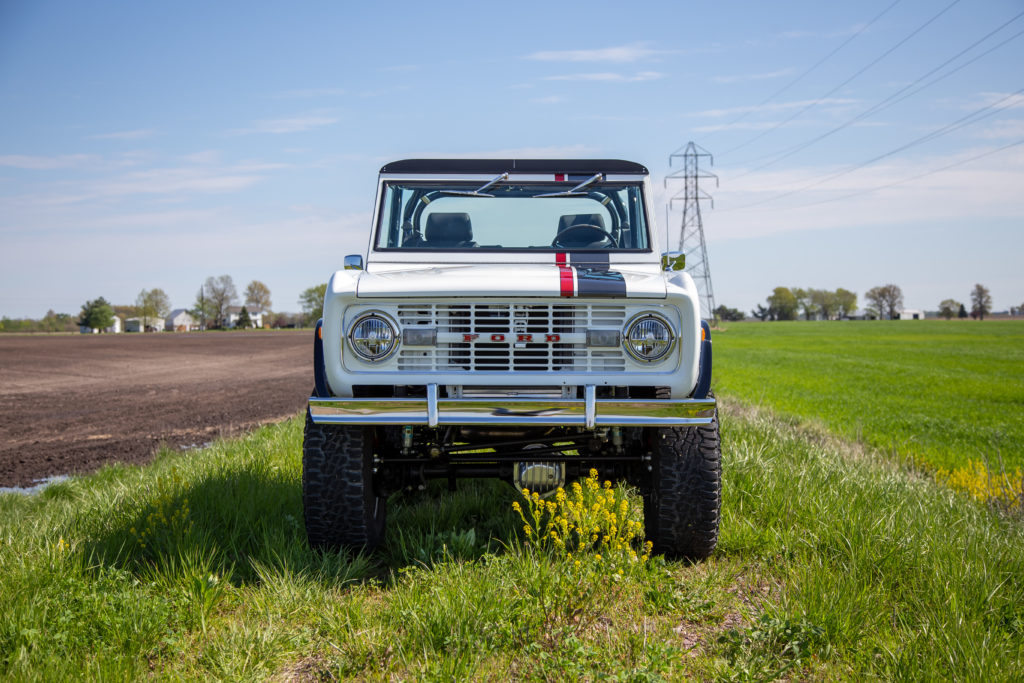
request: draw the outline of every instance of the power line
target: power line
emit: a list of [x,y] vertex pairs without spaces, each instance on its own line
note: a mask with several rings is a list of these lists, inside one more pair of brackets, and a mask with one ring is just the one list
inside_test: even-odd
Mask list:
[[995,102],[980,108],[942,127],[882,154],[809,184],[755,202],[721,211],[733,211],[749,208],[778,200],[820,185],[855,171],[914,146],[930,141],[954,131],[982,120],[1003,110],[997,106],[1004,102],[1024,93],[1024,87]]
[[971,157],[913,176],[874,187],[840,196],[792,207],[785,207],[785,210],[795,210],[844,200],[872,193],[926,177],[954,168],[1003,151],[1010,148],[1024,144],[1024,138],[1016,141]]
[[850,119],[828,131],[780,152],[776,158],[733,177],[737,179],[773,165],[869,116],[884,110],[910,97],[956,73],[964,68],[1024,34],[1024,29],[987,50],[909,93],[906,92],[1014,22],[1024,16],[1024,12],[1021,12],[967,47],[894,93]]
[[745,147],[797,118],[841,89],[899,48],[947,12],[962,0],[953,0],[953,1],[890,48],[842,82],[786,119],[763,131],[744,142],[719,154],[727,154]]
[[863,25],[843,42],[794,79],[764,99],[756,105],[724,125],[730,126],[742,120],[751,114],[754,109],[761,107],[779,96],[788,90],[827,61],[864,32],[903,0],[896,0],[867,23]]

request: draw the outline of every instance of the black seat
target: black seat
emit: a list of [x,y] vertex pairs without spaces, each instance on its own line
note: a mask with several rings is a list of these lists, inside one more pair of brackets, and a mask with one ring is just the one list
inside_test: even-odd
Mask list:
[[470,218],[467,213],[433,213],[427,216],[425,235],[426,242],[421,246],[429,248],[460,247],[470,247],[475,246]]
[[606,230],[603,217],[599,214],[568,214],[560,217],[556,236],[551,245],[558,248],[585,249],[604,249],[616,246],[616,238]]
[[559,234],[568,228],[577,225],[593,225],[605,230],[605,225],[604,220],[601,214],[574,214],[570,215],[564,215],[560,217],[557,233]]

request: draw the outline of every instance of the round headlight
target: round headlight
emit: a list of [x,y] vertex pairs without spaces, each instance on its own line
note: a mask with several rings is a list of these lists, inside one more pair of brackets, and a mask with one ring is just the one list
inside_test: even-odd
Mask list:
[[652,314],[645,314],[634,319],[627,328],[624,343],[625,348],[635,359],[646,362],[652,362],[660,360],[667,356],[674,343],[674,337],[667,321]]
[[369,313],[358,318],[352,326],[349,336],[351,347],[360,358],[370,361],[377,361],[385,359],[397,348],[398,340],[396,329],[389,320],[376,313]]

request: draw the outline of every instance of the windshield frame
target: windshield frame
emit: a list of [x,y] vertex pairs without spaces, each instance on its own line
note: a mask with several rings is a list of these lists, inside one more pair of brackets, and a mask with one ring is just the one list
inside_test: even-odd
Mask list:
[[[572,248],[548,246],[496,247],[487,246],[439,248],[410,246],[402,247],[379,246],[388,239],[381,234],[392,227],[384,224],[389,185],[431,185],[450,183],[458,189],[473,189],[495,180],[494,174],[382,174],[379,178],[373,228],[370,237],[369,251],[393,260],[431,261],[444,260],[470,261],[495,260],[494,255],[503,255],[514,261],[530,261],[532,256],[543,261],[550,260],[553,254],[567,251],[608,254],[612,256],[631,256],[648,255],[655,252],[657,230],[647,205],[650,191],[648,176],[639,174],[609,174],[599,181],[587,187],[584,193],[609,185],[619,190],[626,188],[637,191],[636,209],[643,224],[646,246],[641,248]],[[503,178],[500,184],[529,185],[535,187],[550,188],[551,192],[567,191],[579,185],[579,180],[555,179],[549,174],[522,173]],[[488,202],[490,198],[481,196],[470,201]],[[544,201],[560,201],[557,197]],[[629,207],[623,207],[628,217]]]

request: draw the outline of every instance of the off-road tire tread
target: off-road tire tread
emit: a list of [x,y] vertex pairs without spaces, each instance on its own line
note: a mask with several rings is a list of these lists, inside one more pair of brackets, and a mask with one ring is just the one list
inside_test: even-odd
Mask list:
[[319,425],[313,422],[307,411],[303,445],[303,463],[302,484],[305,525],[308,541],[311,547],[328,550],[347,548],[354,550],[374,549],[383,539],[386,512],[385,499],[374,495],[372,477],[372,433],[363,427],[338,425]]
[[718,542],[721,507],[721,458],[719,428],[716,416],[710,425],[685,428],[652,428],[653,469],[650,483],[644,495],[646,536],[653,544],[654,551],[670,558],[682,558],[694,561],[706,559],[714,550]]

